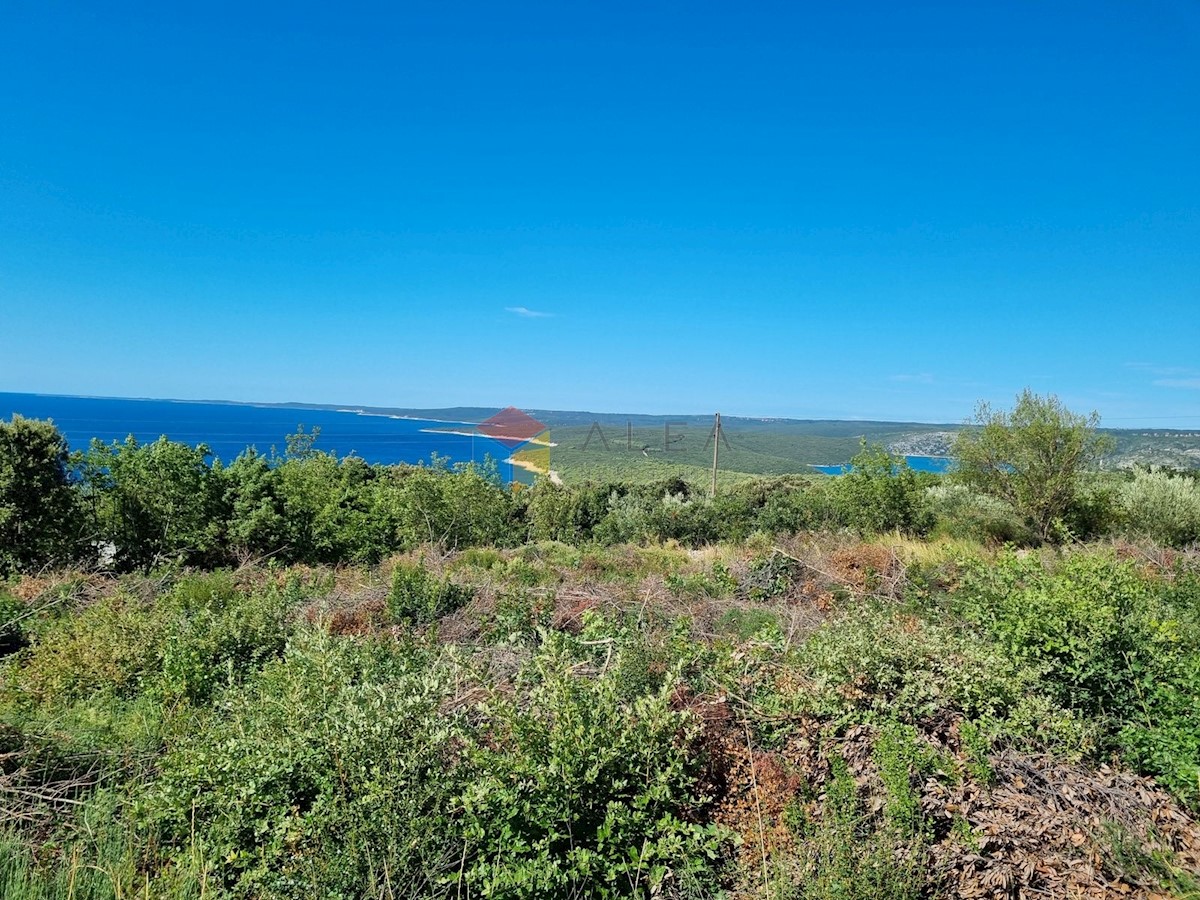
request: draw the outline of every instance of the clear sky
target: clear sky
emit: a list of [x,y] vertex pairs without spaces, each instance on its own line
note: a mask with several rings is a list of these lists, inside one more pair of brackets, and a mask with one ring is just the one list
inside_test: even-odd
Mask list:
[[1026,385],[1116,425],[1200,426],[1200,2],[724,2],[140,3],[0,0],[0,391],[416,406],[479,405],[598,410],[962,421],[980,398],[1005,406]]

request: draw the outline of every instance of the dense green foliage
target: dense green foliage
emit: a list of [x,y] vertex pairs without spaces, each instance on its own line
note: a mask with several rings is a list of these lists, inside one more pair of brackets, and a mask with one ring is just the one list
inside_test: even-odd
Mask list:
[[[453,558],[454,581],[416,560],[354,574],[368,598],[386,586],[390,625],[343,633],[327,604],[343,594],[332,575],[266,570],[115,580],[94,600],[73,581],[59,583],[28,625],[29,644],[0,668],[0,743],[19,765],[0,771],[0,787],[30,825],[0,828],[0,888],[16,898],[63,896],[69,870],[75,896],[249,897],[715,897],[731,889],[746,897],[920,897],[939,890],[928,861],[935,845],[975,839],[970,825],[931,818],[922,793],[974,779],[986,790],[997,751],[1046,753],[1083,765],[1116,757],[1165,783],[1185,805],[1200,810],[1200,579],[1196,568],[1148,572],[1100,551],[1057,558],[944,551],[909,565],[903,593],[887,595],[869,568],[843,609],[799,634],[784,622],[807,568],[788,557],[744,548],[709,565],[692,562],[685,551],[612,549],[590,558],[556,543],[500,553],[473,551]],[[687,606],[651,611],[615,600],[554,628],[535,598],[585,570],[609,571],[614,598],[627,578],[659,578]],[[735,789],[728,761],[739,745],[753,747],[769,785],[775,754],[812,753],[815,726],[828,763],[789,776],[790,805],[740,819],[729,799],[759,783]],[[481,616],[475,640],[447,641],[437,633],[458,616],[471,587],[499,592]],[[769,846],[755,823],[765,814],[787,835]],[[930,738],[949,721],[960,735],[954,753]],[[1164,887],[1187,883],[1168,858],[1159,864]],[[697,603],[720,615],[714,626],[697,627]],[[876,800],[861,791],[861,766],[870,765]]]
[[[865,441],[844,477],[758,479],[723,488],[715,498],[682,479],[508,489],[485,467],[382,467],[317,451],[313,434],[295,436],[284,455],[207,465],[205,450],[172,443],[96,445],[71,461],[51,426],[17,420],[4,465],[38,476],[3,483],[9,530],[0,554],[13,574],[0,589],[0,897],[37,898],[549,897],[820,898],[953,896],[947,859],[1016,869],[969,814],[996,785],[1021,790],[1012,774],[1061,765],[1074,775],[1112,764],[1152,778],[1173,796],[1172,818],[1105,807],[1079,837],[1110,878],[1185,895],[1196,886],[1155,829],[1200,811],[1200,559],[1152,545],[1025,549],[1040,544],[1038,515],[981,485],[917,473]],[[1196,539],[1195,481],[1160,472],[1086,478],[1077,472],[1054,526],[1077,537],[1116,533],[1185,547]],[[111,550],[107,565],[80,534]]]
[[847,475],[745,479],[722,487],[715,498],[677,475],[642,484],[613,481],[562,486],[543,479],[532,488],[511,489],[501,484],[492,465],[382,466],[317,450],[318,431],[292,435],[285,455],[264,457],[250,450],[230,463],[208,463],[208,450],[167,440],[100,444],[70,458],[54,426],[21,419],[0,425],[0,571],[32,571],[47,565],[106,563],[119,571],[147,571],[162,565],[220,566],[258,560],[309,564],[376,563],[390,554],[430,545],[445,551],[474,546],[516,546],[532,538],[577,544],[669,541],[695,546],[765,534],[846,529],[861,535],[888,533],[963,535],[987,542],[1026,545],[1067,536],[1086,538],[1125,532],[1181,547],[1200,538],[1200,500],[1194,480],[1160,471],[1090,476],[1081,468],[1099,445],[1090,424],[1062,410],[1057,401],[1025,396],[1011,415],[995,415],[983,429],[962,438],[963,466],[949,477],[917,473],[879,447],[863,441]]
[[1011,411],[995,411],[987,403],[980,404],[975,417],[975,428],[961,432],[956,443],[957,478],[967,486],[1006,502],[1029,522],[1041,539],[1050,539],[1077,501],[1081,475],[1097,461],[1110,442],[1097,432],[1098,414],[1086,417],[1068,411],[1055,396],[1041,397],[1025,389]]
[[1132,481],[1121,487],[1121,503],[1132,529],[1164,544],[1180,547],[1200,542],[1200,485],[1195,478],[1161,471],[1142,470],[1136,473]]
[[146,568],[172,560],[203,561],[215,548],[217,517],[213,510],[215,478],[207,464],[208,450],[202,445],[195,448],[163,438],[143,446],[130,436],[124,443],[105,444],[94,442],[82,465],[84,496],[92,508],[98,534],[115,548],[117,566],[125,569]]
[[76,497],[68,482],[68,454],[66,441],[52,424],[15,416],[11,422],[0,421],[0,578],[14,571],[28,571],[69,561],[79,552],[80,528]]
[[[153,889],[175,896],[206,889],[238,897],[454,896],[460,890],[500,897],[538,897],[584,889],[592,896],[640,896],[667,883],[698,886],[710,881],[724,834],[683,817],[702,800],[690,793],[697,763],[687,754],[691,720],[671,705],[675,675],[632,684],[620,664],[596,677],[581,677],[577,667],[595,656],[590,646],[561,634],[530,657],[515,675],[522,693],[511,696],[482,679],[470,659],[422,639],[337,638],[282,614],[322,587],[319,582],[240,588],[220,574],[182,579],[148,603],[139,596],[145,582],[132,582],[81,613],[39,619],[32,651],[10,660],[1,684],[0,736],[40,762],[48,779],[73,755],[103,768],[88,804],[117,810],[118,819],[100,823],[112,852],[129,853],[132,846],[154,848]],[[417,584],[445,588],[417,566],[397,569],[393,598]],[[139,855],[118,860],[130,879],[144,861]],[[148,752],[159,754],[152,775],[138,761]],[[479,697],[466,705],[458,697],[474,683]]]
[[[94,562],[98,545],[118,571],[148,570],[166,564],[213,566],[262,559],[315,564],[376,563],[388,554],[427,545],[449,550],[471,546],[516,545],[531,537],[577,543],[676,540],[693,545],[744,537],[756,530],[787,532],[806,528],[847,527],[866,533],[897,529],[918,533],[929,527],[921,506],[921,481],[878,448],[865,448],[852,475],[828,485],[825,479],[793,477],[742,482],[712,498],[677,476],[640,486],[619,482],[562,487],[546,481],[522,493],[505,488],[491,466],[396,466],[369,465],[356,457],[341,459],[315,448],[316,433],[292,435],[285,455],[267,458],[250,450],[229,464],[207,464],[208,450],[163,439],[144,445],[133,439],[108,445],[97,442],[73,460],[74,483],[68,481],[68,462],[61,439],[51,425],[19,421],[9,429],[23,434],[36,427],[44,444],[10,446],[8,467],[45,470],[42,476],[9,477],[10,569],[28,571],[47,562]],[[83,522],[95,537],[95,545],[70,544],[69,537],[78,533]]]
[[395,622],[416,625],[427,625],[465,605],[471,599],[471,591],[453,583],[447,579],[434,577],[422,565],[402,562],[394,568],[391,587],[387,600],[387,606],[390,617]]
[[1109,747],[1123,750],[1140,769],[1155,775],[1195,807],[1200,805],[1200,581],[1192,574],[1179,573],[1172,579],[1145,578],[1132,564],[1101,555],[1073,556],[1051,571],[1035,558],[1005,555],[996,566],[972,566],[954,599],[967,619],[978,624],[1010,658],[1033,668],[1050,699],[1096,726],[1098,739]]
[[892,531],[919,534],[927,532],[932,524],[923,493],[921,479],[901,460],[895,459],[881,447],[869,447],[864,439],[859,453],[851,460],[851,470],[837,480],[833,489],[835,506],[843,522],[863,534],[876,534]]

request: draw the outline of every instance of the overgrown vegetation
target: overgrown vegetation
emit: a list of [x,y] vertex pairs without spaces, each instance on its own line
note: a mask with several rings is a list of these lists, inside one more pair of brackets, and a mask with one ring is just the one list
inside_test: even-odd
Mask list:
[[1188,481],[1157,471],[1110,483],[1081,471],[1051,527],[981,484],[914,473],[878,448],[863,445],[853,473],[831,480],[784,478],[736,485],[711,498],[684,480],[509,490],[484,469],[376,467],[323,454],[302,434],[283,456],[208,466],[202,449],[126,442],[70,460],[49,425],[7,424],[7,469],[37,479],[0,481],[6,579],[0,586],[0,896],[11,898],[591,897],[766,898],[1090,896],[1196,896],[1200,839],[1200,573]]

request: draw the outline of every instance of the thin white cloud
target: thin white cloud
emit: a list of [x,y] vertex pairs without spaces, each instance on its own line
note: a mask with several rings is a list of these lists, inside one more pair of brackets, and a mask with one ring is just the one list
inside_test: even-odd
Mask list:
[[894,382],[924,384],[934,384],[934,376],[930,373],[917,373],[915,374],[897,374],[890,376],[890,380]]
[[505,311],[524,318],[541,318],[552,317],[553,313],[531,310],[521,305],[516,307],[506,307]]
[[1194,367],[1156,364],[1140,362],[1125,363],[1126,368],[1143,372],[1156,377],[1151,381],[1152,385],[1165,388],[1189,390],[1200,390],[1200,371]]
[[1195,368],[1179,366],[1167,366],[1144,363],[1127,363],[1126,368],[1147,372],[1165,379],[1180,376],[1195,376],[1199,374]]

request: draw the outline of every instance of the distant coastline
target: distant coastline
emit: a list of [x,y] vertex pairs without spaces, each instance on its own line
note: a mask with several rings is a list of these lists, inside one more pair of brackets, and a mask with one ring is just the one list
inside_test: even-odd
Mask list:
[[[377,417],[398,420],[428,422],[443,424],[466,425],[476,425],[477,423],[460,420],[454,420],[440,419],[420,416],[379,412],[373,412],[358,408],[335,408],[336,412],[353,414],[362,416]],[[427,432],[450,434],[471,435],[471,432],[437,429],[420,429]]]
[[[478,431],[462,431],[446,429],[430,428],[422,428],[421,432],[436,434],[448,434],[469,437],[477,437],[495,439],[495,438]],[[535,437],[523,442],[551,448],[559,446],[556,442],[542,441]],[[423,419],[418,421],[439,421],[437,420]],[[460,424],[471,424],[469,423],[457,423]]]

